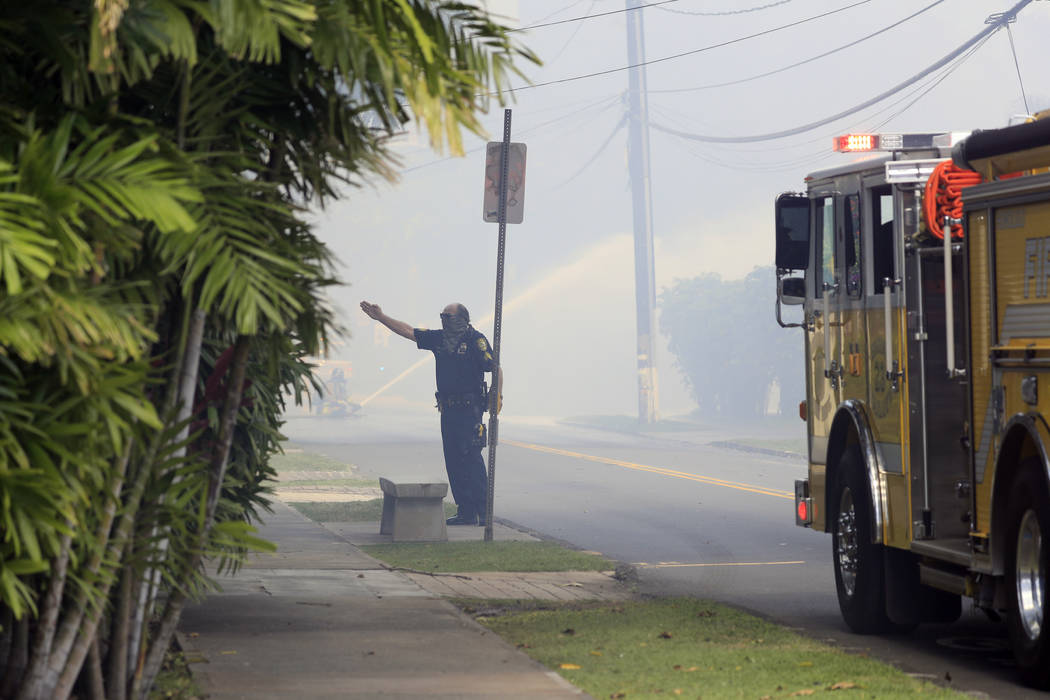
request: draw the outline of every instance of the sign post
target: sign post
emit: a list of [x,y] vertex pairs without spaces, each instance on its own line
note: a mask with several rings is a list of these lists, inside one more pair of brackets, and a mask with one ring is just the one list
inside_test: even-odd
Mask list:
[[525,166],[526,147],[524,143],[511,143],[511,109],[504,109],[503,141],[487,143],[483,211],[483,219],[487,222],[498,222],[498,243],[493,342],[494,369],[490,400],[488,464],[488,483],[486,505],[484,541],[493,541],[493,507],[495,487],[495,470],[499,423],[497,407],[502,388],[500,384],[500,358],[506,227],[506,223],[519,223],[523,222]]

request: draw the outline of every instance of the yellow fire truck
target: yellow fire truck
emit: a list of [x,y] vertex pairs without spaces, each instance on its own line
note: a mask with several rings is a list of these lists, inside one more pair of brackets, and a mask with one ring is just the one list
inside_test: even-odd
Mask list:
[[[1049,118],[972,134],[858,134],[835,139],[838,151],[873,151],[869,158],[807,176],[805,194],[782,194],[776,201],[777,320],[783,325],[803,328],[808,392],[799,412],[808,425],[809,478],[795,483],[796,524],[832,533],[835,576],[841,613],[851,629],[863,633],[908,629],[924,622],[949,622],[959,617],[963,597],[1008,626],[1013,651],[1025,682],[1050,688],[1050,434],[1050,122]],[[799,323],[784,322],[783,305],[800,306]]]

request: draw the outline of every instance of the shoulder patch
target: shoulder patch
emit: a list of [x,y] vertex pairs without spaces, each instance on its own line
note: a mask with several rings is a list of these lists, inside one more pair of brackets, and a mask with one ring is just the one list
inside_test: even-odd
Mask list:
[[488,343],[484,337],[479,337],[477,340],[477,345],[480,350],[484,352],[488,352]]

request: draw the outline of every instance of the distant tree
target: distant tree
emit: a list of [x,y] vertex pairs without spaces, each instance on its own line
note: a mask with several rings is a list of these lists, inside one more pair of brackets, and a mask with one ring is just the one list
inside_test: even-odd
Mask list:
[[741,280],[725,281],[715,272],[677,281],[660,295],[661,328],[670,338],[670,348],[687,381],[700,413],[705,416],[743,419],[763,415],[769,389],[775,380],[779,384],[782,410],[804,397],[803,339],[797,330],[780,329],[774,318],[775,273],[772,267],[756,268]]

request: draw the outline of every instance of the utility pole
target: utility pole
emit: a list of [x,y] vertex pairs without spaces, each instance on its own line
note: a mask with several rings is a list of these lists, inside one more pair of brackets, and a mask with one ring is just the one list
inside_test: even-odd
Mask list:
[[640,0],[626,0],[628,65],[638,66],[629,70],[629,125],[628,158],[632,195],[637,323],[638,415],[640,424],[648,424],[656,421],[658,408],[656,374],[653,355],[655,292],[652,199],[649,141],[647,86],[645,56],[643,10],[639,8]]

